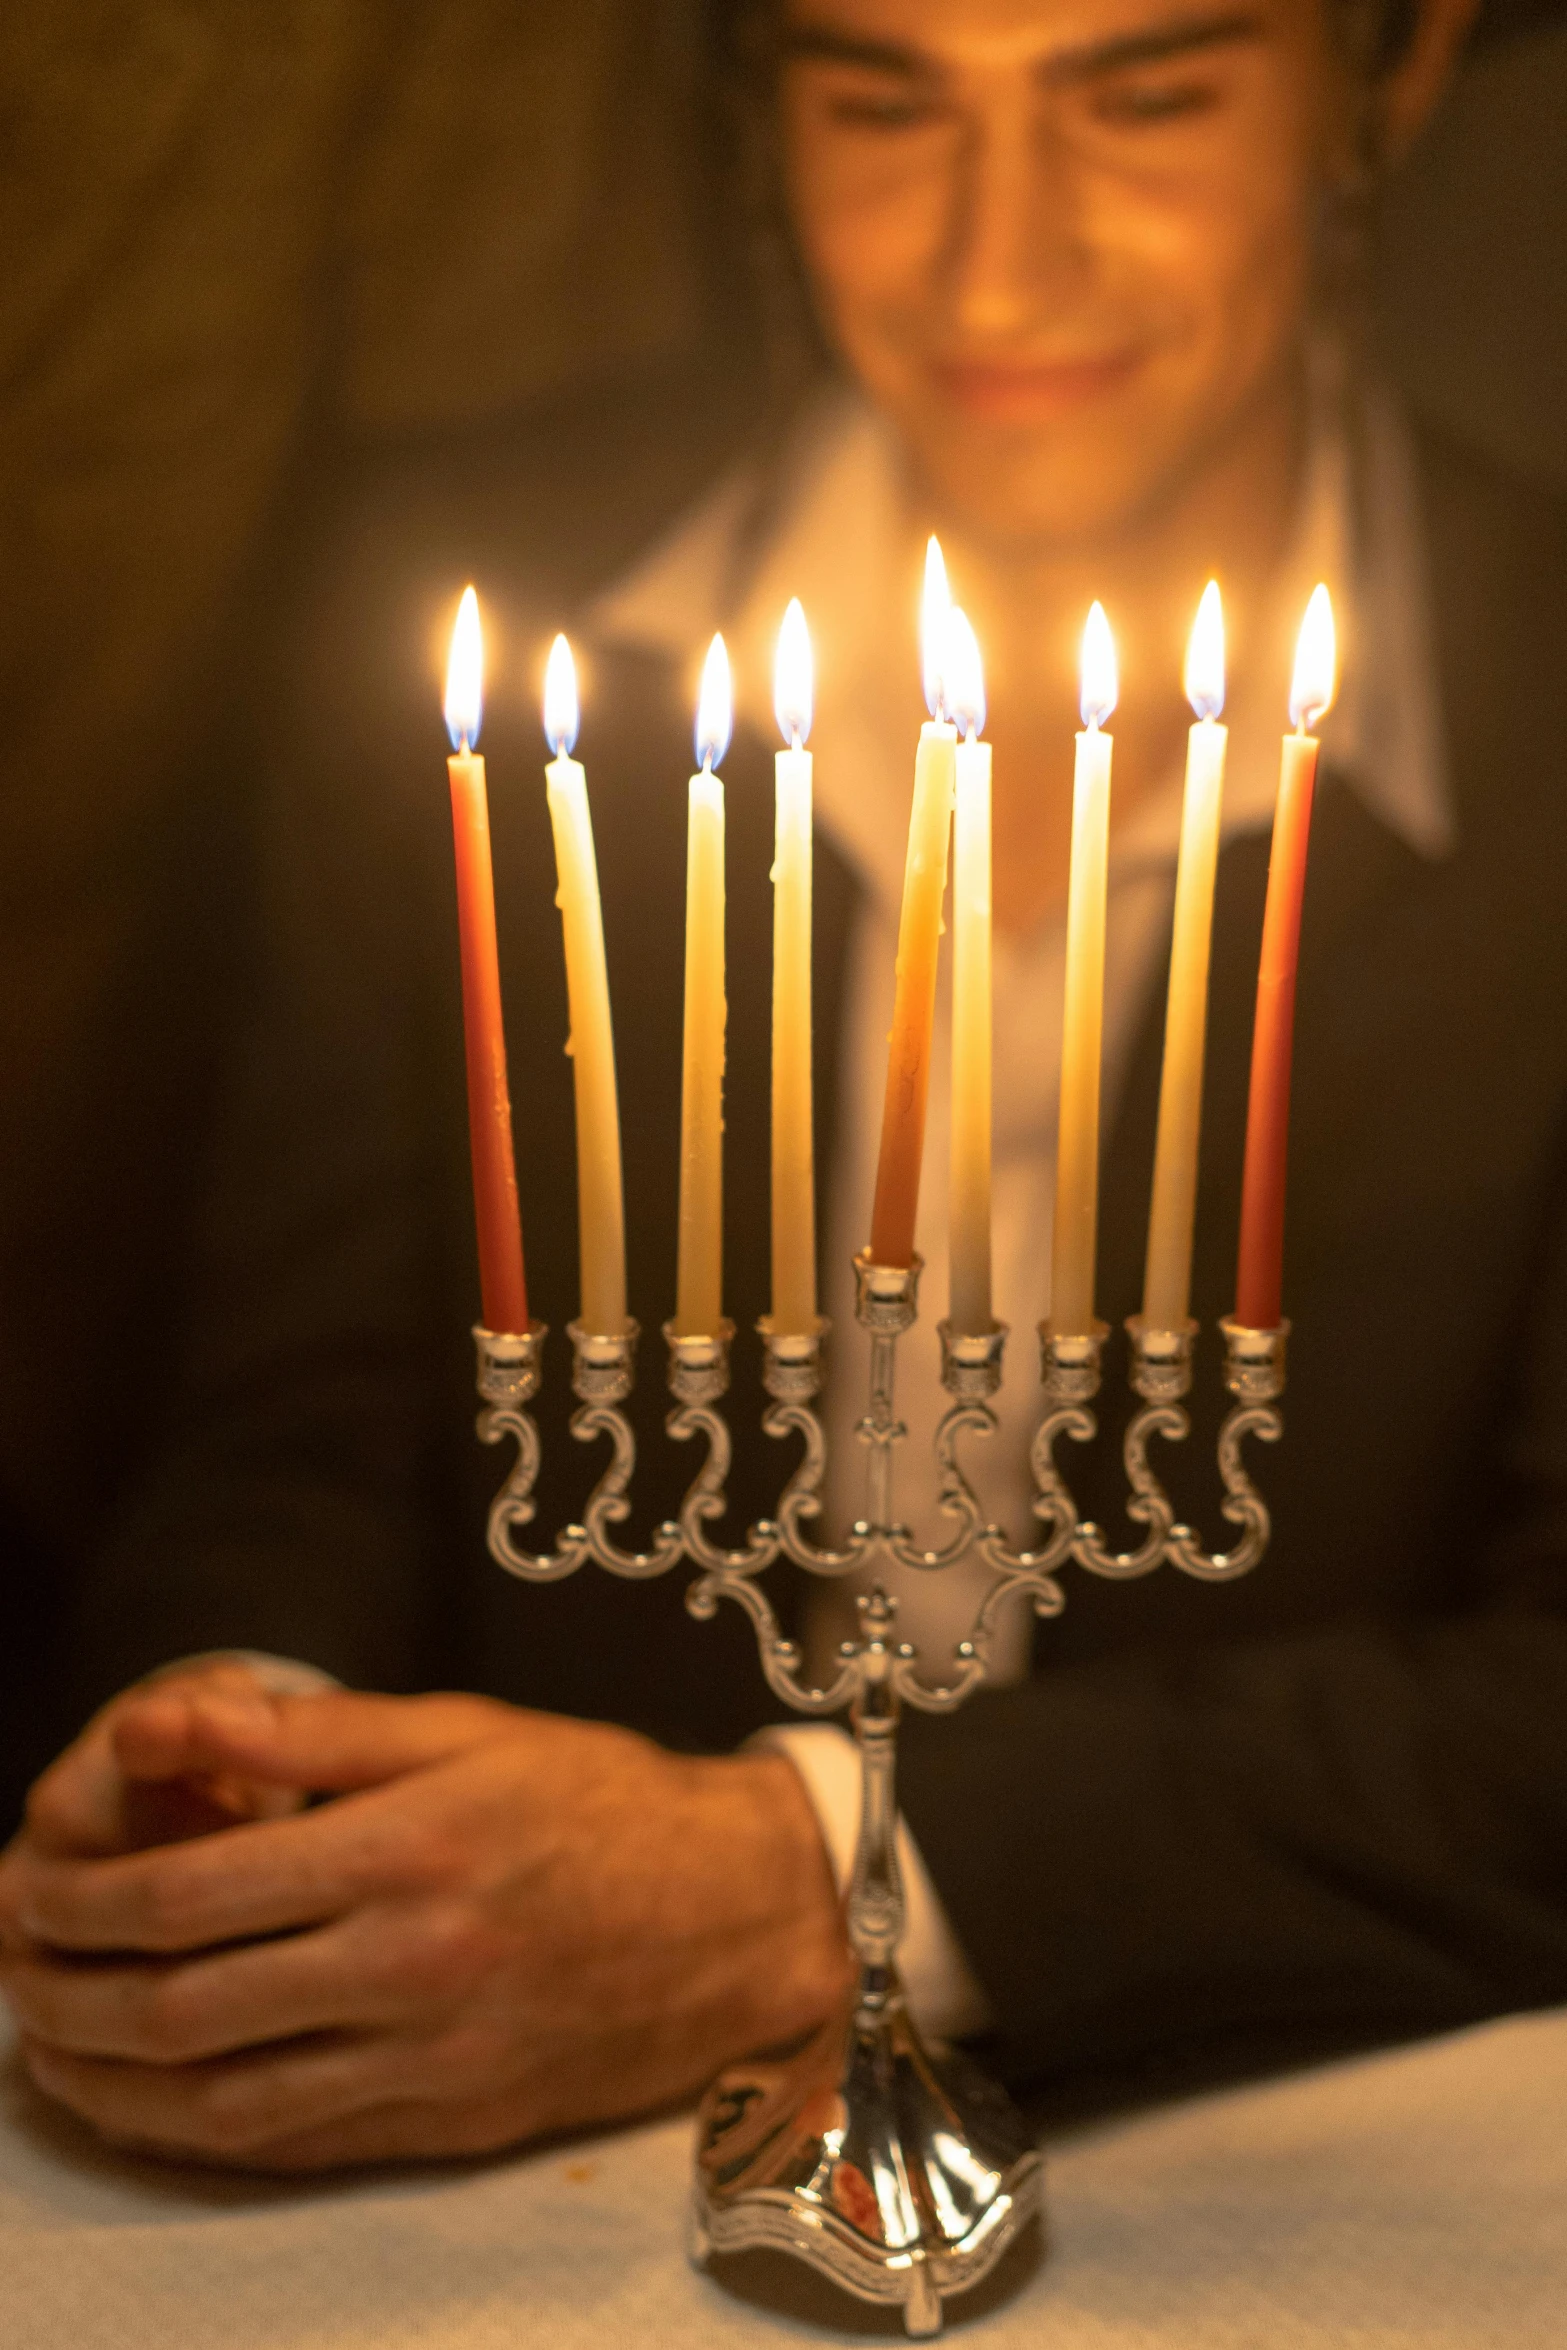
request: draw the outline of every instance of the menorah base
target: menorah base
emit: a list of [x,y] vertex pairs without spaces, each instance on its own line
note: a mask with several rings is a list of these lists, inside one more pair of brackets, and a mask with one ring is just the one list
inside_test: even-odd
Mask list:
[[1005,2093],[962,2056],[932,2057],[921,2042],[890,1969],[882,1996],[831,2022],[792,2058],[738,2063],[721,2074],[700,2108],[690,2250],[699,2266],[712,2255],[769,2247],[798,2258],[862,2301],[902,2305],[907,2334],[927,2338],[942,2331],[942,2302],[977,2285],[1041,2211],[1042,2161]]

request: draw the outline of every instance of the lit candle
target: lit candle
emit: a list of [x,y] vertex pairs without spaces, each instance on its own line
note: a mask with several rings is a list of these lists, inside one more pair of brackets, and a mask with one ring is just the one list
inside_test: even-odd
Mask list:
[[814,1178],[812,1020],[812,758],[806,747],[812,720],[813,674],[811,645],[801,604],[796,598],[788,606],[780,632],[775,665],[775,711],[787,748],[776,753],[772,1042],[771,1223],[772,1273],[771,1319],[777,1336],[813,1333],[817,1320]]
[[906,1268],[912,1263],[926,1114],[939,941],[955,776],[956,731],[947,718],[944,679],[950,600],[939,543],[932,537],[927,548],[922,633],[925,694],[931,717],[922,728],[917,755],[897,953],[895,998],[869,1254],[877,1265]]
[[991,1331],[992,957],[991,746],[979,739],[986,718],[983,671],[978,644],[964,612],[952,607],[946,681],[947,704],[957,728],[953,870],[953,1013],[951,1130],[949,1322],[955,1336],[976,1336]]
[[451,644],[444,707],[454,753],[448,762],[453,820],[471,1152],[484,1326],[494,1333],[521,1334],[529,1327],[501,1001],[485,765],[475,751],[482,709],[482,637],[475,589],[469,586],[461,598]]
[[567,1048],[573,1063],[577,1150],[581,1323],[591,1335],[622,1336],[626,1325],[626,1279],[621,1155],[613,1037],[596,855],[584,768],[571,757],[580,721],[575,669],[566,637],[557,635],[549,655],[544,690],[544,731],[554,755],[546,770],[547,796],[554,838],[567,977],[570,1031]]
[[1112,741],[1102,730],[1119,697],[1115,649],[1103,609],[1096,600],[1091,609],[1083,638],[1080,692],[1083,731],[1077,735],[1069,882],[1050,1325],[1061,1336],[1086,1336],[1093,1330],[1108,842]]
[[1285,737],[1272,841],[1259,970],[1246,1137],[1235,1320],[1247,1328],[1272,1329],[1280,1325],[1287,1146],[1296,975],[1306,863],[1319,743],[1312,730],[1331,705],[1335,690],[1336,650],[1333,612],[1327,588],[1320,584],[1312,594],[1299,636],[1290,703],[1294,733]]
[[1187,650],[1184,690],[1197,718],[1190,730],[1177,876],[1158,1125],[1142,1316],[1150,1330],[1177,1331],[1187,1322],[1199,1150],[1211,929],[1228,729],[1218,723],[1225,695],[1224,621],[1218,583],[1210,580],[1202,598]]
[[675,1335],[687,1337],[715,1335],[722,1319],[722,1148],[726,1007],[725,984],[725,807],[723,786],[715,771],[728,746],[732,729],[732,696],[728,659],[722,636],[715,636],[705,662],[696,725],[697,772],[690,778],[689,797],[682,1124]]

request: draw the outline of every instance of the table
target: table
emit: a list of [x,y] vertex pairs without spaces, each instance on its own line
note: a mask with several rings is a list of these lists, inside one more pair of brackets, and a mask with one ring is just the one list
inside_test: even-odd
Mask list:
[[[1207,2096],[1076,2132],[1051,2148],[1047,2181],[1052,2245],[1014,2300],[949,2320],[954,2337],[988,2350],[1518,2350],[1567,2345],[1567,2010],[1506,2020],[1435,2042]],[[767,2344],[890,2338],[884,2316],[831,2298],[803,2272],[779,2271],[753,2256],[731,2290],[685,2266],[680,2241],[691,2131],[679,2120],[529,2157],[303,2186],[250,2181],[117,2159],[43,2104],[0,2052],[0,2341],[6,2350],[567,2350],[756,2350]]]

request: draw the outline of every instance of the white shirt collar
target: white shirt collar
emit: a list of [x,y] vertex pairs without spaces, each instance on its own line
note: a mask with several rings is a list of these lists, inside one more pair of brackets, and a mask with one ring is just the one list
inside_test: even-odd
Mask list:
[[[740,710],[771,711],[771,662],[779,619],[790,595],[800,595],[810,618],[817,662],[816,801],[818,815],[874,896],[895,907],[901,893],[917,681],[913,668],[920,558],[894,434],[855,392],[836,386],[812,404],[770,480],[747,465],[728,472],[592,610],[589,629],[599,642],[667,653],[695,669],[714,629],[727,633]],[[1454,831],[1432,640],[1429,585],[1413,451],[1397,403],[1378,389],[1350,401],[1338,369],[1319,367],[1301,516],[1246,669],[1232,683],[1225,833],[1264,829],[1271,821],[1295,632],[1313,584],[1328,580],[1339,628],[1341,691],[1323,729],[1327,755],[1382,823],[1425,857],[1448,852]],[[1115,841],[1117,868],[1174,861],[1182,779],[1174,774]]]

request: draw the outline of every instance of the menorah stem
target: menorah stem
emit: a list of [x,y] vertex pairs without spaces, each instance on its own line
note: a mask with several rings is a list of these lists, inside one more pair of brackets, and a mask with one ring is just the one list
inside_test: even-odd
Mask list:
[[858,1435],[868,1448],[866,1529],[879,1537],[893,1529],[892,1504],[894,1451],[908,1432],[895,1413],[895,1369],[897,1342],[917,1318],[919,1278],[923,1263],[917,1256],[909,1267],[886,1267],[875,1264],[867,1249],[854,1260],[857,1290],[856,1317],[871,1339],[870,1390],[866,1415],[859,1424]]
[[896,1418],[894,1397],[897,1336],[878,1332],[873,1338],[868,1408],[862,1431],[868,1443],[867,1494],[867,1522],[874,1527],[885,1528],[891,1524],[893,1471],[895,1446],[906,1431]]
[[861,2007],[878,2009],[886,2003],[895,1953],[905,1927],[904,1891],[897,1857],[896,1742],[900,1703],[889,1669],[889,1646],[897,1608],[878,1587],[862,1604],[862,1646],[858,1658],[859,1684],[851,1715],[862,1766],[862,1806],[858,1842],[848,1901],[848,1936],[862,1967]]

